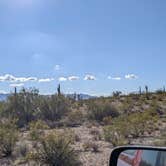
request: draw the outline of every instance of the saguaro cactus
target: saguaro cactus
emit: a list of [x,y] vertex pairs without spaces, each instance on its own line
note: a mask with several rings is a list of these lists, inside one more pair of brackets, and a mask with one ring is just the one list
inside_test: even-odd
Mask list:
[[14,94],[16,97],[17,92],[17,88],[15,86],[14,90]]
[[145,89],[147,95],[148,92],[148,86],[146,84]]
[[61,95],[61,88],[60,84],[58,84],[58,88],[57,89],[58,95]]
[[149,100],[148,90],[148,86],[146,84],[145,89],[145,91],[147,100]]
[[142,90],[140,85],[139,90],[139,94],[141,95],[142,94]]

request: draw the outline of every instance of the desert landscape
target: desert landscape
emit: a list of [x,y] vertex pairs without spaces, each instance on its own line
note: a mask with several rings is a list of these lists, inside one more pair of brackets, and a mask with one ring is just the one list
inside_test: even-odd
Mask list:
[[123,95],[118,91],[114,92],[112,96],[108,97],[97,97],[84,100],[79,98],[79,95],[73,95],[72,97],[68,97],[62,94],[59,86],[56,94],[48,96],[40,95],[37,89],[23,89],[19,92],[15,89],[14,93],[8,96],[6,100],[0,102],[0,112],[1,116],[0,123],[0,165],[4,166],[11,165],[25,166],[46,165],[54,165],[52,166],[66,165],[103,166],[108,165],[111,152],[114,147],[122,145],[154,145],[161,146],[166,145],[166,95],[165,90],[158,90],[155,92],[149,92],[147,87],[144,92],[141,92],[134,94]]

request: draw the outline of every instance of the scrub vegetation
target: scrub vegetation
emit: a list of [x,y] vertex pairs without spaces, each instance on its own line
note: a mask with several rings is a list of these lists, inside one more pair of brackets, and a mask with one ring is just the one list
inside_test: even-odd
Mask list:
[[40,95],[38,90],[34,89],[23,89],[18,92],[16,91],[5,100],[0,102],[0,165],[49,165],[54,166],[65,165],[107,165],[112,148],[119,145],[132,144],[157,145],[161,146],[166,145],[166,92],[163,90],[158,90],[152,93],[148,91],[148,87],[145,87],[145,92],[139,92],[136,94],[123,95],[118,91],[113,93],[113,95],[109,97],[101,97],[84,100],[73,98],[69,98],[62,94],[59,86],[56,94],[48,96],[44,96]]

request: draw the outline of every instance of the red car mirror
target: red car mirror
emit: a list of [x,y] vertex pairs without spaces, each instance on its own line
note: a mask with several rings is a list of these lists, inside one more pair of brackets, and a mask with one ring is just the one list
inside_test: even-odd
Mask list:
[[113,150],[110,160],[110,166],[166,166],[166,149],[165,147],[161,148],[157,147],[153,147],[137,146],[131,146],[127,147],[119,147]]

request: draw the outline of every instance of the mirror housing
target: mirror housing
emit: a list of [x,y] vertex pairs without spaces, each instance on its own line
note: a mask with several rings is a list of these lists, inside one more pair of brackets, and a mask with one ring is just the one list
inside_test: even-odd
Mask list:
[[[122,153],[126,151],[132,151],[130,150],[139,151],[150,151],[161,152],[165,152],[166,155],[166,147],[160,147],[144,146],[121,146],[123,147],[118,147],[113,150],[111,154],[110,159],[109,166],[116,166],[120,165],[118,163],[119,157],[121,154]],[[166,159],[166,156],[165,157]]]

